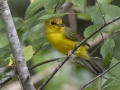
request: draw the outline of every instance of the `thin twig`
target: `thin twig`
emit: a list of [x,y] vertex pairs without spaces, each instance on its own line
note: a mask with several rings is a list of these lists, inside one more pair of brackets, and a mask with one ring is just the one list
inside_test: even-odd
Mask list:
[[101,31],[100,34],[101,34],[103,41],[104,39],[104,37]]
[[100,2],[99,4],[98,0],[96,0],[96,2],[100,11],[101,14],[103,19],[104,23],[106,23],[105,16],[102,11],[100,7]]
[[80,61],[75,59],[76,63],[80,65],[84,66],[84,64],[80,62]]
[[102,84],[103,76],[100,77],[100,82],[99,89],[97,90],[102,90]]
[[11,71],[7,73],[4,75],[3,74],[3,78],[0,79],[0,90],[2,88],[5,83],[11,80],[12,80],[12,76],[15,74],[14,70],[11,70]]
[[70,2],[66,2],[62,7],[61,11],[59,12],[61,13],[65,12],[70,8],[71,8],[73,4]]
[[[34,39],[35,39],[31,32],[29,27],[27,25],[27,30],[30,35],[34,41]],[[20,18],[20,20],[24,23],[25,23],[23,19],[24,18]]]
[[118,35],[119,33],[120,35],[120,32],[118,32],[113,35],[111,36],[113,37]]
[[102,76],[103,78],[108,80],[109,79],[105,76]]
[[64,64],[69,58],[69,56],[68,56],[64,59],[66,60],[64,60],[58,65],[59,66],[55,68],[55,69],[45,82],[36,90],[42,90],[53,77],[57,72]]
[[35,39],[31,32],[29,27],[27,27],[27,30],[30,35],[31,36],[34,41]]
[[39,66],[50,62],[57,61],[62,58],[54,58],[56,59],[47,60],[43,62],[41,62],[29,68],[29,70],[31,70]]
[[103,40],[90,54],[91,55],[93,55],[100,47],[103,43]]
[[57,10],[57,6],[59,5],[60,0],[58,0],[58,1],[55,7],[54,14],[55,14]]
[[[13,70],[9,71],[11,72],[6,73],[4,77],[0,80],[0,87],[1,89],[3,85],[11,80],[12,80],[12,76],[15,75],[15,71]],[[47,60],[43,62],[37,64],[29,68],[29,70],[31,70],[37,67],[38,66],[45,64],[50,62],[57,61],[62,58],[65,58],[63,57],[59,57],[61,58],[50,59],[52,60]]]
[[[106,23],[105,16],[102,11],[100,6],[100,2],[99,4],[98,0],[96,0],[96,2],[97,4],[101,14],[103,19],[104,23]],[[104,41],[104,38],[102,32],[100,32],[101,35]]]
[[115,67],[116,65],[120,64],[120,61],[118,62],[109,68],[105,70],[105,71],[94,78],[87,83],[81,88],[78,90],[82,90],[92,82],[94,81],[105,74],[106,73],[111,69]]
[[[94,54],[97,50],[98,48],[99,50],[99,48],[104,42],[107,38],[105,39],[103,39],[103,41],[91,52],[90,55]],[[120,34],[120,32],[116,33],[111,36],[112,38]]]
[[40,47],[37,47],[34,51],[33,55],[36,55],[42,47],[43,46],[38,46]]
[[[76,15],[75,14],[69,14],[68,16],[69,24],[70,28],[75,31],[77,32],[77,24]],[[74,13],[74,10],[73,9],[69,9],[69,11],[70,13]]]
[[103,24],[103,25],[98,28],[91,34],[86,38],[81,41],[71,52],[72,53],[74,53],[77,49],[78,48],[90,38],[98,32],[108,25],[120,19],[120,15],[119,17],[117,17],[112,20],[108,22]]

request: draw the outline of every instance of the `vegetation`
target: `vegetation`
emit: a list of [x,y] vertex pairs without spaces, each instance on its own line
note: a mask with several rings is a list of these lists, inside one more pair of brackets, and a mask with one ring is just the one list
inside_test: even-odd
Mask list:
[[[30,73],[34,86],[31,86],[30,88],[34,87],[39,90],[99,90],[120,90],[120,74],[119,67],[120,59],[119,50],[120,50],[119,46],[120,42],[119,43],[120,25],[119,21],[120,17],[120,7],[119,0],[31,0],[32,2],[25,0],[21,0],[16,2],[16,0],[8,0],[7,2],[10,8],[15,26],[20,42],[25,59],[27,63],[27,67],[29,68],[29,72],[25,73],[23,72],[21,75],[25,75]],[[86,38],[81,42],[74,48],[72,54],[82,44],[87,41],[91,45],[87,48],[93,57],[102,58],[103,60],[99,59],[95,61],[103,68],[103,73],[97,76],[92,73],[78,62],[68,56],[63,55],[51,46],[44,35],[44,22],[51,17],[60,17],[63,19],[63,23],[79,33],[82,36]],[[6,33],[6,27],[4,28],[5,24],[4,22],[2,13],[0,13],[1,18],[0,21],[0,79],[0,86],[1,90],[15,90],[20,89],[19,83],[24,88],[23,84],[25,79],[29,81],[27,83],[31,82],[27,79],[28,78],[21,80],[20,71],[18,68],[20,68],[16,59],[19,55],[15,57],[11,45],[8,41],[9,39]],[[5,0],[0,0],[0,12],[2,12],[2,7],[1,3]],[[23,58],[22,66],[26,66]],[[33,90],[29,89],[27,90]]]

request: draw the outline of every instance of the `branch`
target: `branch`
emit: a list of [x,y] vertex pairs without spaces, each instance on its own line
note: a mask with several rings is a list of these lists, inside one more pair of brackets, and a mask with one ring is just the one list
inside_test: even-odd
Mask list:
[[54,58],[56,59],[47,60],[43,62],[37,64],[29,68],[29,70],[31,70],[41,65],[51,62],[56,61],[62,58]]
[[96,2],[100,11],[101,14],[103,19],[104,23],[106,23],[105,16],[102,11],[100,7],[100,2],[99,4],[98,0],[96,0]]
[[[71,29],[77,32],[77,24],[76,15],[75,14],[68,14],[69,25]],[[69,9],[69,11],[70,13],[74,13],[74,10],[73,9]]]
[[56,13],[58,5],[59,5],[60,0],[58,0],[58,1],[55,7],[54,14]]
[[71,8],[73,4],[70,2],[66,2],[62,7],[61,11],[59,12],[61,13],[65,12],[70,8]]
[[[0,81],[0,87],[1,89],[3,85],[13,79],[11,78],[14,74],[15,76],[15,72],[16,71],[12,70],[11,71],[5,74]],[[41,62],[29,68],[29,70],[31,70],[37,67],[45,64],[50,62],[57,61],[62,58],[63,58],[65,57],[61,57],[59,58],[58,58],[47,60],[43,62]]]
[[98,32],[108,25],[120,19],[120,15],[119,17],[117,17],[112,20],[108,22],[103,24],[103,25],[98,28],[91,34],[86,38],[81,41],[73,50],[71,53],[74,53],[77,49],[78,48],[90,38]]
[[35,89],[32,82],[31,81],[29,72],[24,58],[23,55],[20,45],[20,44],[16,30],[14,25],[10,11],[6,0],[0,0],[0,15],[4,25],[4,28],[6,32],[6,34],[8,38],[9,43],[13,54],[16,66],[17,72],[21,81],[22,85],[24,90],[35,90]]
[[111,69],[115,67],[116,65],[120,64],[120,61],[118,62],[109,68],[107,69],[102,73],[97,76],[87,83],[80,89],[78,90],[82,90],[88,85],[92,82],[96,80],[98,78],[102,76],[106,73]]
[[69,56],[67,56],[59,65],[59,66],[55,68],[55,69],[45,82],[36,90],[42,90],[52,78],[57,72],[64,64],[69,58]]
[[12,70],[11,71],[7,73],[4,75],[3,76],[1,80],[0,81],[0,90],[2,88],[4,84],[12,79],[11,77],[13,76],[15,72]]
[[[102,40],[104,41],[101,41],[97,47],[90,53],[90,55],[94,54],[100,47],[108,37],[105,39]],[[118,32],[116,33],[111,36],[112,38],[120,34],[120,32]]]

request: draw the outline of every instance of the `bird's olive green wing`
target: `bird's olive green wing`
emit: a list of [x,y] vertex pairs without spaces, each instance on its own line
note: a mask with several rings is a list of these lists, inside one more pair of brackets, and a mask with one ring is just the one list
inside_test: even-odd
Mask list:
[[[78,33],[69,28],[70,27],[65,26],[65,30],[64,28],[65,32],[65,36],[70,39],[78,42],[81,42],[83,39]],[[87,43],[84,43],[88,46],[91,46]]]
[[76,41],[78,41],[79,42],[83,40],[83,38],[78,34],[74,31],[68,27],[65,26],[65,36],[70,39]]

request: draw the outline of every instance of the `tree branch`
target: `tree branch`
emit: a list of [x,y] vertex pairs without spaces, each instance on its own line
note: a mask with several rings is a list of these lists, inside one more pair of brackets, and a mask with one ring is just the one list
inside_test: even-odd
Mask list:
[[58,65],[59,66],[55,68],[55,69],[45,82],[36,90],[42,90],[53,77],[57,72],[64,64],[69,58],[69,56],[68,56]]
[[11,77],[13,76],[15,72],[12,70],[11,71],[7,73],[4,75],[3,76],[3,77],[0,81],[0,90],[2,88],[4,84],[12,79]]
[[[9,71],[11,72],[6,73],[0,81],[0,87],[1,89],[3,85],[13,79],[11,78],[14,74],[15,76],[15,71],[13,70]],[[43,62],[41,62],[29,68],[29,70],[31,70],[37,67],[45,64],[50,62],[57,61],[62,58],[63,58],[65,57],[61,57],[59,58],[58,58],[47,60]]]
[[110,21],[106,23],[105,23],[98,28],[91,34],[86,38],[81,41],[73,50],[71,53],[74,53],[77,49],[78,48],[90,38],[98,32],[108,25],[120,19],[120,15],[119,17],[117,17]]
[[41,62],[29,68],[29,70],[31,70],[41,65],[51,62],[56,61],[62,58],[54,58],[56,59],[47,60],[43,62]]
[[61,13],[65,12],[70,8],[71,8],[73,4],[70,2],[66,2],[62,7],[61,11],[59,12]]
[[103,19],[104,23],[106,23],[105,16],[102,11],[100,7],[100,2],[99,4],[98,0],[95,0],[97,4],[101,14]]
[[118,62],[109,68],[105,70],[105,71],[94,78],[87,83],[80,89],[78,90],[83,90],[84,88],[92,82],[96,80],[98,78],[102,76],[106,73],[111,69],[115,67],[116,65],[120,64],[120,61]]
[[6,0],[0,0],[0,15],[2,19],[4,26],[4,28],[6,32],[9,43],[13,54],[16,66],[16,69],[22,84],[24,90],[35,90],[35,89],[32,82],[31,81],[29,72],[24,58],[23,55],[20,45],[20,44],[17,34],[12,18],[8,5]]

